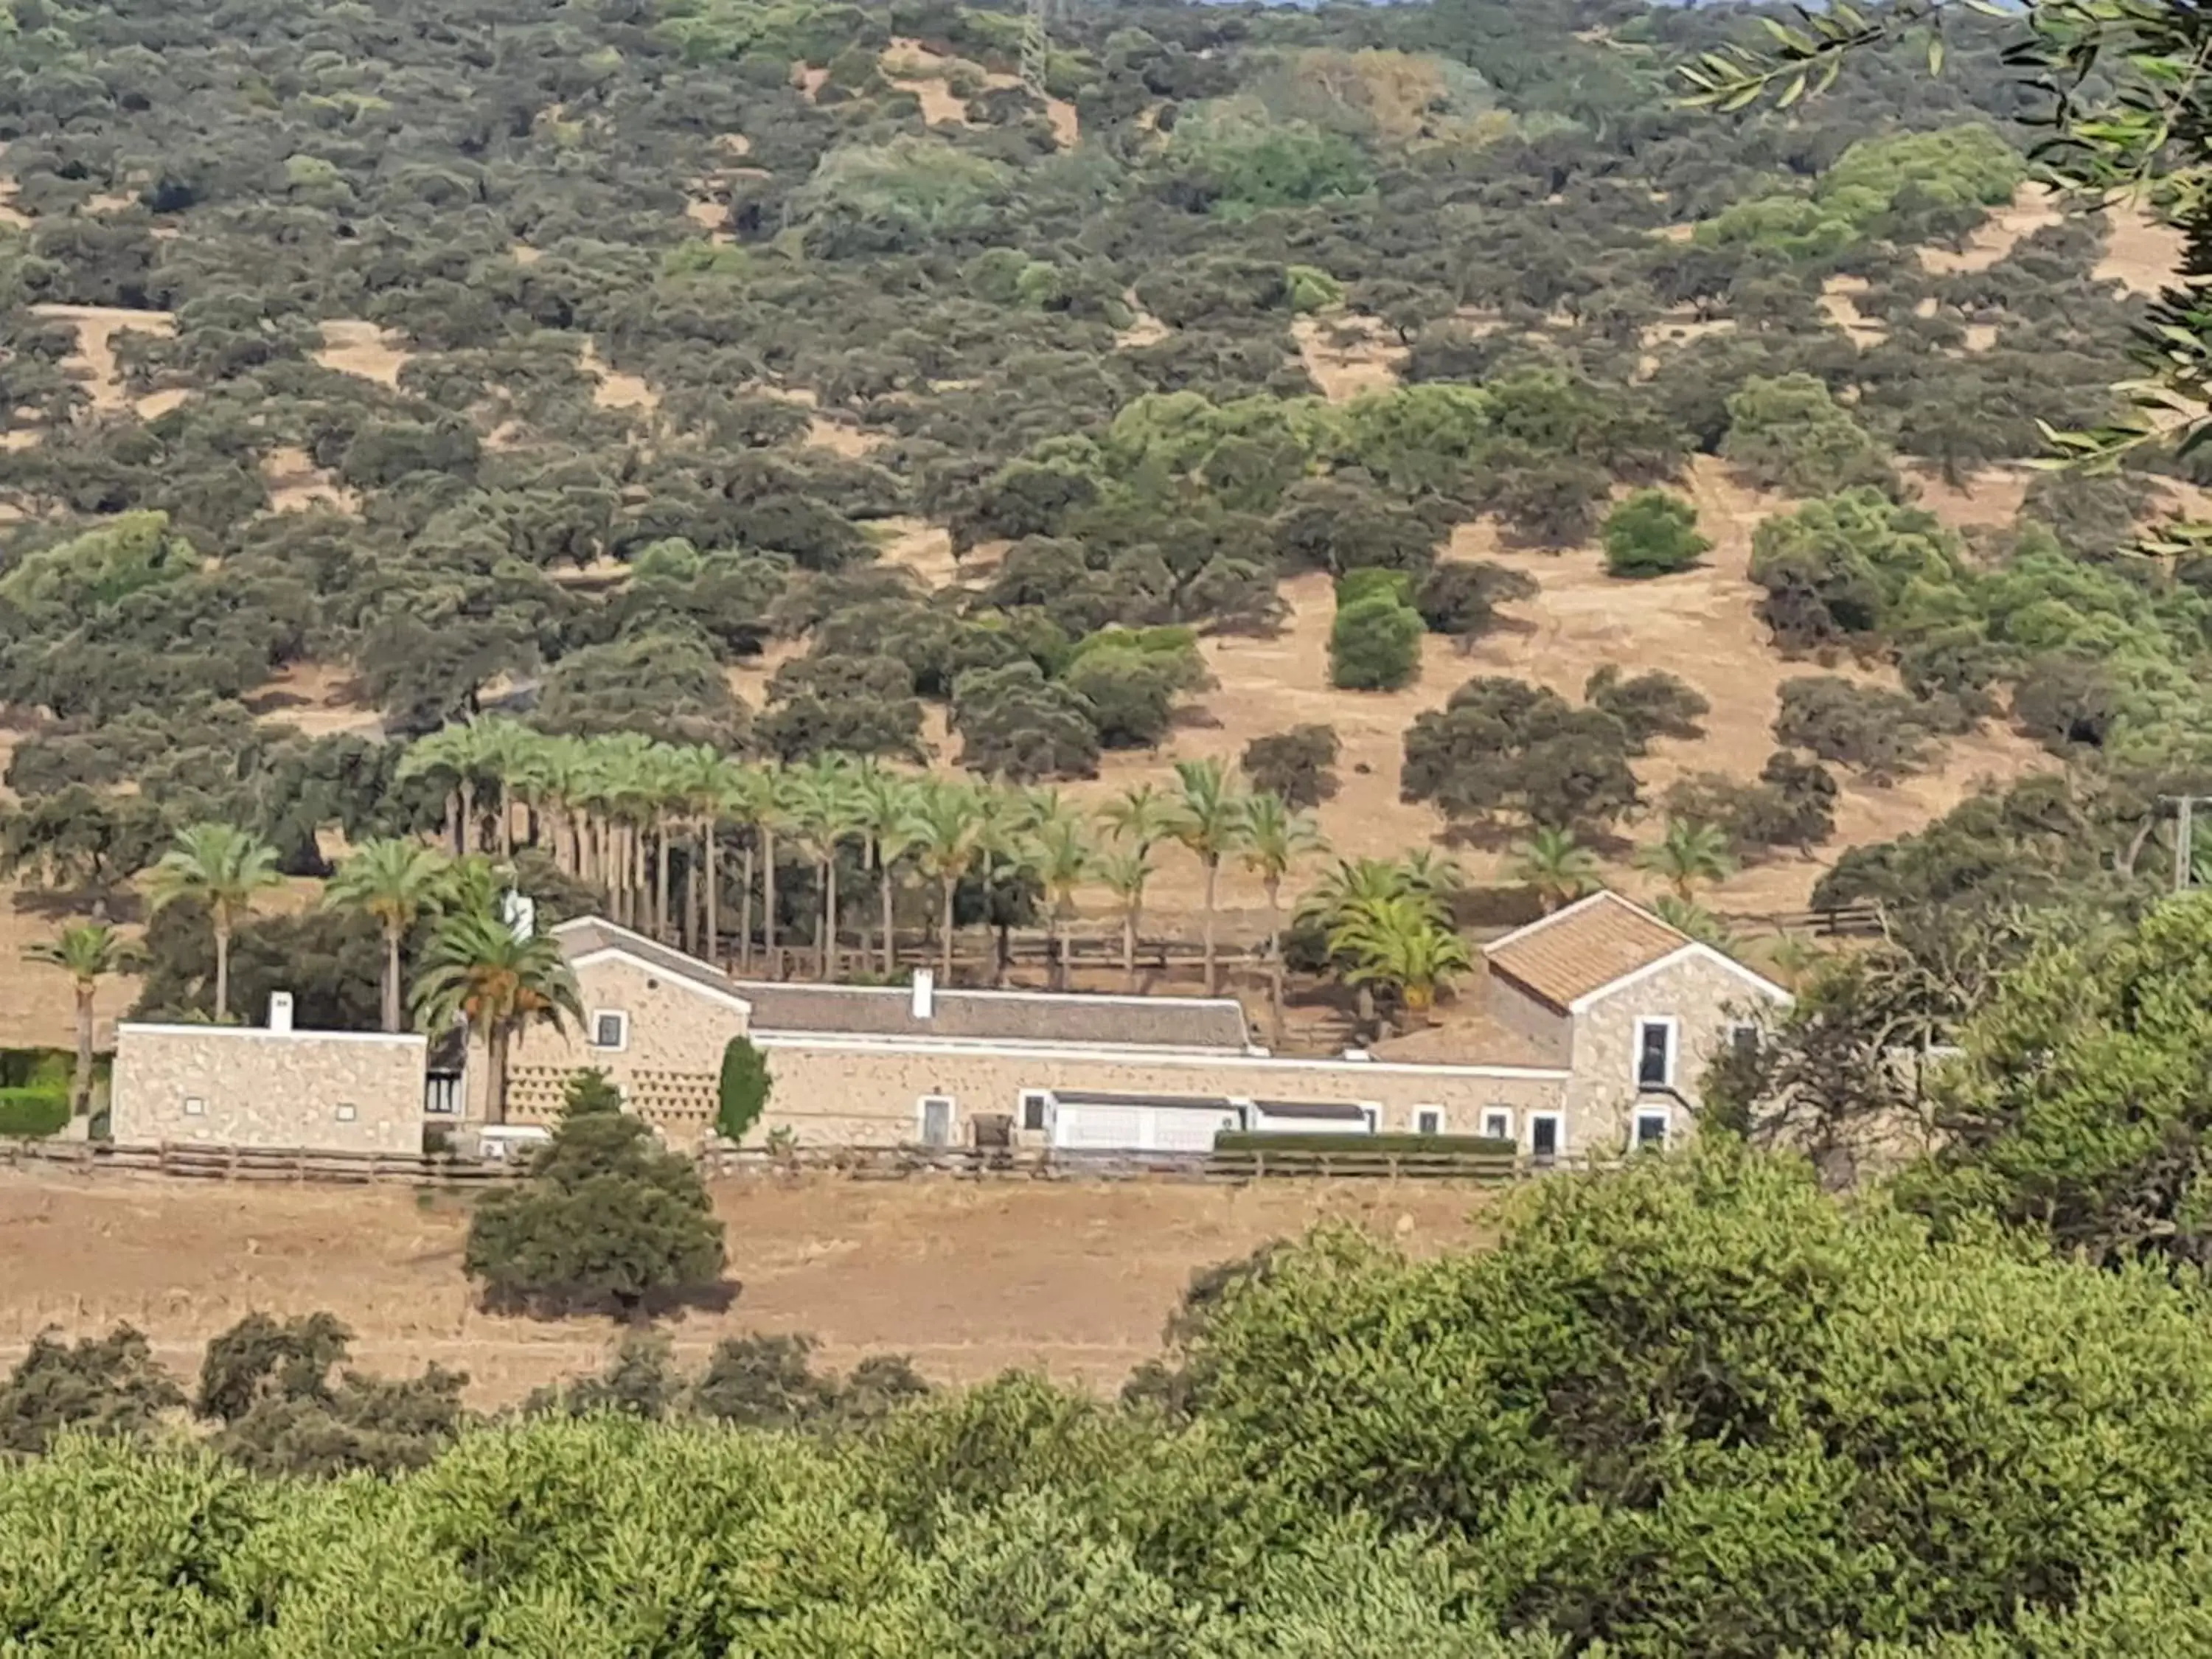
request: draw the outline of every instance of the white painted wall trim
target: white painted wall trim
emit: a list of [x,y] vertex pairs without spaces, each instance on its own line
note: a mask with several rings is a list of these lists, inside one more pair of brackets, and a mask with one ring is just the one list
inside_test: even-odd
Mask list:
[[1701,960],[1728,970],[1780,1006],[1788,1006],[1795,1000],[1790,993],[1719,950],[1698,941],[1689,941],[1672,952],[1576,999],[1568,1005],[1568,1014],[1578,1016],[1607,998],[1630,988],[1655,974],[1688,960]]
[[428,1036],[417,1033],[355,1032],[302,1029],[275,1030],[266,1027],[141,1022],[122,1022],[115,1027],[118,1036],[128,1034],[162,1036],[258,1038],[301,1043],[326,1042],[356,1042],[396,1044],[428,1048]]
[[896,1038],[859,1039],[807,1033],[756,1031],[752,1040],[762,1048],[811,1049],[829,1053],[889,1053],[922,1055],[961,1054],[1013,1060],[1057,1059],[1069,1061],[1239,1069],[1259,1073],[1317,1073],[1341,1076],[1348,1080],[1376,1075],[1413,1078],[1475,1078],[1562,1083],[1571,1076],[1566,1068],[1474,1065],[1460,1066],[1254,1056],[1210,1050],[1158,1050],[952,1040],[925,1041]]

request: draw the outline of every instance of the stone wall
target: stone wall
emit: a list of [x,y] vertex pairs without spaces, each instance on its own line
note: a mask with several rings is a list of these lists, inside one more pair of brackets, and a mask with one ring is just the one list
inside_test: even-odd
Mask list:
[[1498,975],[1486,973],[1485,1010],[1495,1023],[1516,1035],[1529,1044],[1531,1053],[1548,1064],[1561,1066],[1569,1065],[1573,1024],[1570,1018],[1550,1008]]
[[1528,1109],[1559,1109],[1565,1091],[1565,1074],[1531,1070],[1427,1067],[1365,1062],[1104,1054],[1097,1050],[953,1048],[765,1036],[757,1039],[768,1057],[774,1085],[758,1134],[783,1126],[809,1146],[892,1145],[920,1139],[920,1101],[924,1096],[946,1095],[955,1101],[954,1140],[964,1145],[972,1119],[989,1113],[1018,1116],[1024,1091],[1062,1090],[1376,1105],[1384,1132],[1412,1132],[1419,1106],[1441,1107],[1445,1133],[1478,1133],[1484,1107],[1507,1107],[1522,1124]]
[[[1674,1136],[1689,1132],[1684,1104],[1695,1108],[1701,1079],[1734,1020],[1766,995],[1741,974],[1701,954],[1692,955],[1598,998],[1576,1016],[1570,1119],[1576,1152],[1603,1153],[1626,1148],[1634,1109],[1640,1100],[1670,1110]],[[1673,1018],[1677,1023],[1674,1099],[1664,1092],[1639,1091],[1635,1073],[1638,1022],[1647,1018]]]
[[[672,1141],[695,1141],[711,1127],[723,1053],[730,1039],[747,1030],[747,1016],[738,1006],[667,975],[623,959],[589,963],[576,973],[585,1022],[559,1033],[542,1025],[531,1027],[514,1042],[509,1054],[509,1121],[543,1121],[556,1112],[568,1079],[580,1070],[602,1069],[647,1118],[661,1123]],[[475,1121],[486,1118],[482,1046],[472,1043],[469,1067],[469,1116]],[[627,1015],[627,1038],[620,1048],[599,1049],[592,1042],[601,1012]]]
[[268,1030],[261,1028],[125,1024],[118,1029],[111,1108],[111,1134],[122,1144],[173,1142],[325,1151],[421,1152],[427,1045],[422,1036]]

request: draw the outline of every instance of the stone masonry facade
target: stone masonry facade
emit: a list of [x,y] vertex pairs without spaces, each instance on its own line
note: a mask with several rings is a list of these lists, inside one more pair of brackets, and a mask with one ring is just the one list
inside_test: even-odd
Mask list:
[[121,1145],[179,1143],[339,1152],[419,1153],[422,1147],[426,1040],[419,1036],[272,1030],[258,1028],[125,1024],[118,1027],[111,1105],[111,1134]]

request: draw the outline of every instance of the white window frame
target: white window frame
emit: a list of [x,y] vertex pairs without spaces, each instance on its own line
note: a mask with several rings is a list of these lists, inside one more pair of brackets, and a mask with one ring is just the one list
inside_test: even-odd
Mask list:
[[1365,1132],[1371,1134],[1380,1133],[1381,1117],[1381,1109],[1378,1104],[1371,1103],[1363,1103],[1360,1107],[1365,1125]]
[[[1634,1040],[1632,1050],[1632,1083],[1638,1091],[1653,1089],[1671,1090],[1675,1087],[1680,1057],[1680,1022],[1676,1017],[1663,1015],[1638,1016],[1633,1024]],[[1656,1084],[1644,1081],[1643,1074],[1643,1059],[1646,1032],[1656,1026],[1667,1033],[1666,1062],[1663,1077]]]
[[[1483,1138],[1504,1140],[1518,1144],[1518,1135],[1514,1109],[1501,1105],[1484,1108],[1480,1118]],[[1503,1129],[1493,1133],[1493,1125],[1503,1124]]]
[[927,1138],[927,1109],[931,1103],[942,1101],[947,1109],[947,1137],[943,1145],[948,1148],[958,1145],[958,1111],[956,1097],[947,1093],[932,1092],[917,1096],[915,1109],[915,1144],[925,1146],[933,1145]]
[[334,1120],[340,1122],[352,1122],[356,1121],[358,1115],[356,1108],[352,1103],[341,1103],[337,1105],[334,1111]]
[[1547,1121],[1554,1125],[1554,1150],[1552,1155],[1555,1161],[1564,1160],[1567,1155],[1566,1115],[1561,1111],[1534,1111],[1528,1114],[1526,1146],[1528,1155],[1533,1158],[1536,1152],[1536,1125]]
[[[627,1051],[630,1032],[630,1017],[624,1009],[595,1009],[592,1012],[590,1030],[586,1046],[597,1052],[612,1053]],[[617,1021],[618,1039],[611,1044],[599,1042],[602,1022],[610,1019]]]
[[204,1116],[206,1113],[206,1102],[204,1097],[194,1095],[188,1095],[184,1097],[182,1109],[184,1115],[190,1116]]
[[1414,1133],[1425,1135],[1441,1135],[1445,1132],[1446,1115],[1443,1108],[1433,1103],[1415,1106],[1413,1115]]
[[[1049,1132],[1052,1091],[1039,1089],[1022,1089],[1018,1093],[1018,1108],[1016,1123],[1017,1129],[1027,1133]],[[1037,1122],[1032,1127],[1028,1121],[1032,1104],[1036,1108]]]
[[[1649,1150],[1664,1150],[1674,1143],[1674,1114],[1671,1107],[1662,1103],[1654,1105],[1638,1104],[1632,1113],[1630,1146],[1631,1152]],[[1661,1133],[1656,1141],[1644,1141],[1640,1133],[1643,1122],[1656,1118],[1661,1125]]]

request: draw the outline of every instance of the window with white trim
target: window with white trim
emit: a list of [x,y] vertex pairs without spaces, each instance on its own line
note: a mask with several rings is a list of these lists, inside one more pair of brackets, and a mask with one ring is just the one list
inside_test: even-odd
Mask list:
[[1671,1115],[1663,1109],[1640,1109],[1634,1115],[1632,1147],[1635,1151],[1663,1150],[1669,1139]]
[[1529,1153],[1533,1163],[1547,1166],[1555,1161],[1564,1151],[1564,1119],[1559,1113],[1532,1113],[1529,1121]]
[[1024,1131],[1042,1132],[1047,1128],[1047,1115],[1051,1096],[1048,1091],[1024,1090],[1019,1094],[1019,1125]]
[[1666,1089],[1674,1086],[1677,1023],[1670,1017],[1639,1018],[1636,1023],[1635,1082],[1638,1089]]
[[1484,1110],[1481,1120],[1483,1137],[1493,1140],[1517,1141],[1512,1109],[1509,1108],[1490,1108]]
[[1425,1135],[1438,1135],[1444,1132],[1444,1114],[1442,1108],[1435,1106],[1421,1106],[1416,1108],[1414,1122],[1415,1133]]
[[1380,1107],[1372,1103],[1360,1106],[1366,1133],[1377,1133],[1379,1129]]
[[356,1121],[357,1115],[356,1107],[351,1103],[339,1103],[335,1109],[335,1120],[341,1122],[351,1122]]
[[627,1048],[629,1017],[626,1012],[617,1010],[599,1010],[592,1013],[591,1047],[599,1050],[619,1051]]

